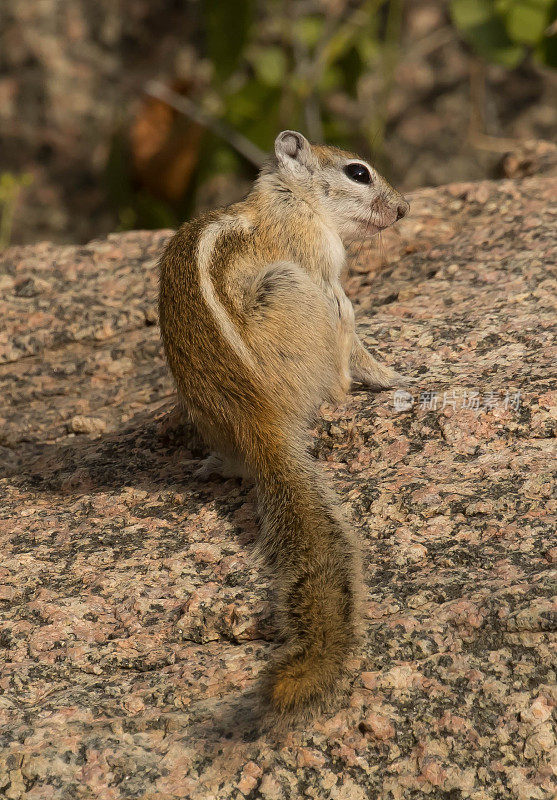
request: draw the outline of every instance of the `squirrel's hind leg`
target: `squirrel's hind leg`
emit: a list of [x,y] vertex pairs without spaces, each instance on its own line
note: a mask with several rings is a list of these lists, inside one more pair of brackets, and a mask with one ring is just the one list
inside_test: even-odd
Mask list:
[[244,467],[240,461],[225,456],[221,456],[216,453],[212,453],[202,460],[197,468],[192,475],[199,480],[208,480],[214,475],[218,476],[225,479],[236,477],[245,478],[247,474]]
[[355,334],[350,359],[350,369],[353,380],[359,382],[372,389],[377,390],[399,387],[404,387],[409,385],[411,381],[390,367],[379,362],[368,352]]

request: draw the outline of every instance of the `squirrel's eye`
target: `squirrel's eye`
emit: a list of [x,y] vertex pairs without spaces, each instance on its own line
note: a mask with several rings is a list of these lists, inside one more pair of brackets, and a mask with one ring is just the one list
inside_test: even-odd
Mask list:
[[368,169],[363,164],[357,163],[351,163],[344,167],[345,174],[351,179],[358,182],[366,184],[371,183],[371,177]]

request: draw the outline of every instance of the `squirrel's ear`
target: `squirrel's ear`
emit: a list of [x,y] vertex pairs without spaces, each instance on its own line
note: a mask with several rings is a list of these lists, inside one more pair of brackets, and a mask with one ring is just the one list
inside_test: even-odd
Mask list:
[[301,133],[290,130],[280,132],[275,141],[275,153],[280,163],[290,167],[296,162],[306,167],[313,165],[315,158],[312,152],[310,143]]

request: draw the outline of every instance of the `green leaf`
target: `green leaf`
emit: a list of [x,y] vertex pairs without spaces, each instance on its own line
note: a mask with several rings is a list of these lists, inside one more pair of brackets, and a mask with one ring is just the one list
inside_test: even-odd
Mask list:
[[[550,35],[545,33],[535,53],[537,60],[548,67],[557,68],[557,30]],[[550,7],[548,18],[550,24],[557,19],[557,0],[555,0]]]
[[522,45],[514,43],[507,35],[503,22],[498,17],[494,17],[483,24],[475,27],[468,32],[469,41],[479,54],[487,59],[501,64],[510,68],[515,67],[525,55],[525,51]]
[[510,8],[506,17],[506,29],[509,36],[513,41],[533,45],[537,44],[543,35],[545,29],[549,22],[549,8],[545,2],[537,3],[532,0],[531,2],[516,2]]
[[240,131],[255,144],[266,150],[272,143],[277,132],[279,124],[278,116],[282,92],[280,88],[270,87],[256,81],[249,81],[242,88],[226,98],[226,118],[233,127]]
[[234,174],[239,171],[241,164],[240,159],[236,152],[229,147],[225,142],[216,146],[214,152],[212,162],[212,169],[215,173],[226,174]]
[[368,65],[377,61],[381,51],[380,43],[374,35],[374,37],[363,35],[362,34],[355,43],[359,53],[362,63]]
[[338,89],[346,78],[346,75],[342,69],[341,65],[337,66],[331,66],[322,73],[318,84],[320,91],[325,93]]
[[206,26],[207,44],[208,54],[214,66],[217,78],[222,82],[234,71],[237,66],[250,34],[253,17],[253,0],[235,0],[235,2],[219,2],[215,0],[207,0],[203,5]]
[[508,11],[514,4],[515,0],[495,0],[495,10],[497,14],[501,15],[505,15]]
[[524,45],[515,43],[508,35],[502,18],[496,14],[492,0],[453,0],[451,9],[455,23],[460,29],[463,36],[478,54],[490,61],[496,62],[510,68],[516,66],[525,55]]
[[488,21],[494,14],[493,2],[490,0],[452,0],[451,7],[451,13],[454,21],[458,28],[467,31]]
[[288,68],[288,62],[286,54],[280,47],[272,46],[263,48],[257,48],[253,50],[250,59],[257,77],[260,81],[268,86],[277,87],[282,84],[286,76]]
[[295,37],[308,48],[314,47],[320,39],[324,23],[322,17],[312,16],[307,16],[298,20],[293,24],[292,29]]
[[231,125],[236,128],[245,133],[244,127],[259,114],[261,107],[265,104],[265,100],[271,90],[270,88],[256,81],[248,81],[238,90],[226,98],[226,107],[224,116]]

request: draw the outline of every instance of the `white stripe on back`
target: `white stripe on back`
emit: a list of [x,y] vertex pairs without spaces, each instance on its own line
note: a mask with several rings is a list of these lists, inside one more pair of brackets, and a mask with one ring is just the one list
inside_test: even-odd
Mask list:
[[222,336],[239,356],[244,363],[255,369],[255,363],[252,355],[224,307],[216,295],[210,272],[210,267],[215,245],[219,235],[229,227],[236,227],[241,223],[230,217],[225,217],[209,224],[200,237],[198,245],[197,257],[201,290],[204,299],[213,317]]

